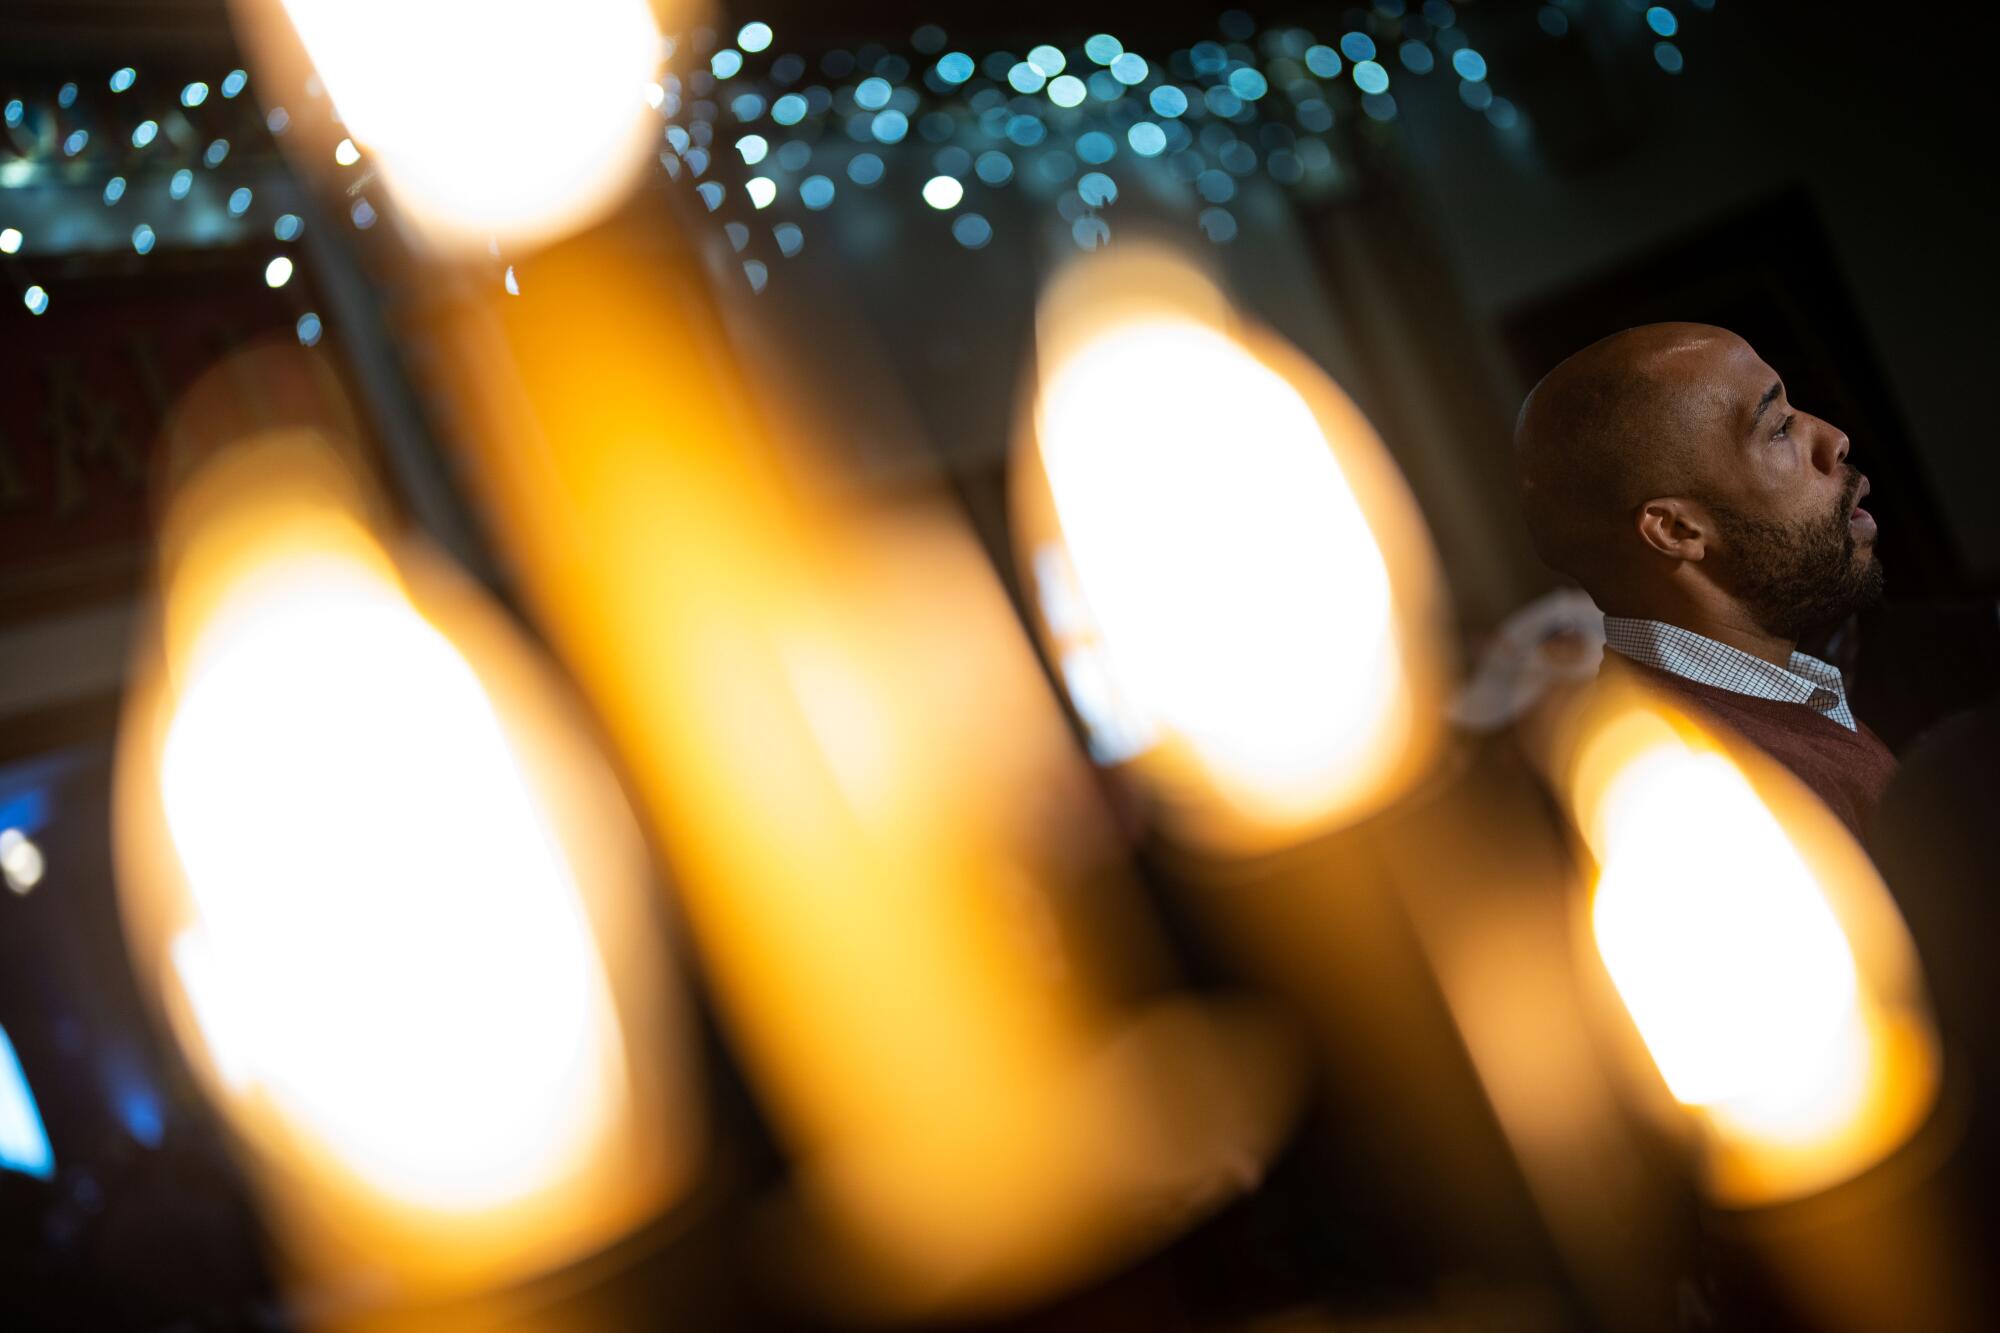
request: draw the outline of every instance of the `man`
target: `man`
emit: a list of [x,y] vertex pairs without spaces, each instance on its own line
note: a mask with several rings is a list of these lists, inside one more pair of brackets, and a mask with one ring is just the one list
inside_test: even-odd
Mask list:
[[1850,712],[1841,675],[1832,665],[1797,650],[1800,639],[1880,597],[1875,520],[1859,506],[1869,482],[1848,464],[1849,440],[1839,429],[1790,403],[1780,377],[1736,334],[1704,324],[1657,324],[1612,335],[1571,356],[1535,386],[1520,411],[1515,453],[1526,520],[1544,562],[1576,579],[1605,612],[1606,670],[1630,668],[1734,729],[1796,773],[1858,835],[1896,767],[1889,750]]

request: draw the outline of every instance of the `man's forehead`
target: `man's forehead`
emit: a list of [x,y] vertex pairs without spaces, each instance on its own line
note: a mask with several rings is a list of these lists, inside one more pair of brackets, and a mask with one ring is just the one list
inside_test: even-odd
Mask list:
[[1744,338],[1722,329],[1693,330],[1655,346],[1647,370],[1658,379],[1689,392],[1690,396],[1712,409],[1749,416],[1778,377]]

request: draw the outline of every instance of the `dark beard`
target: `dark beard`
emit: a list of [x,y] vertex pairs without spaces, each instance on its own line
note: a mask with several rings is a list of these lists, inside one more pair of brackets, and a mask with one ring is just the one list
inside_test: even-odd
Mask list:
[[1763,630],[1780,638],[1797,641],[1843,620],[1852,612],[1872,605],[1881,598],[1884,571],[1873,550],[1861,554],[1848,521],[1862,482],[1858,473],[1850,482],[1839,508],[1828,518],[1786,524],[1753,518],[1727,505],[1711,501],[1706,505],[1720,526],[1725,557],[1715,574],[1718,583],[1735,597]]

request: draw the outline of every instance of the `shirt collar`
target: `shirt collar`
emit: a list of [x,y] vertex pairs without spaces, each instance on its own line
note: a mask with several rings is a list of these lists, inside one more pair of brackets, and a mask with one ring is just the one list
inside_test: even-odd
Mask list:
[[1785,668],[1711,638],[1662,621],[1605,616],[1606,647],[1638,663],[1689,680],[1753,697],[1802,704],[1829,717],[1851,731],[1857,729],[1838,668],[1821,659],[1795,650]]

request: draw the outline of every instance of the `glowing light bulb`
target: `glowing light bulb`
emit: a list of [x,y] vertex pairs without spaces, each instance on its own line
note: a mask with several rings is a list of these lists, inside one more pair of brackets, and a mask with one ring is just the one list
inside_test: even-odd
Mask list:
[[1033,447],[1019,472],[1046,480],[1048,514],[1023,520],[1026,532],[1050,530],[1089,616],[1082,629],[1051,633],[1058,661],[1089,648],[1099,689],[1128,721],[1122,730],[1159,738],[1143,758],[1169,786],[1203,788],[1209,812],[1190,816],[1223,838],[1282,836],[1380,803],[1424,744],[1417,706],[1437,654],[1422,615],[1410,612],[1435,598],[1435,565],[1409,502],[1365,420],[1325,377],[1281,349],[1259,349],[1232,330],[1219,294],[1169,256],[1084,266],[1045,303]]
[[636,896],[634,833],[611,820],[609,845],[577,839],[576,807],[617,798],[566,786],[578,742],[556,730],[514,643],[462,591],[426,608],[360,516],[351,483],[317,443],[291,435],[226,456],[197,477],[169,519],[161,638],[132,705],[148,724],[119,757],[120,877],[129,943],[226,1120],[253,1154],[278,1229],[309,1271],[334,1276],[356,1261],[353,1236],[367,1236],[368,1261],[409,1289],[449,1290],[517,1280],[609,1241],[659,1203],[679,1140],[642,1043],[659,1039],[661,975],[615,970],[631,947],[604,944],[605,906]]
[[[1712,1141],[1711,1186],[1731,1202],[1765,1202],[1810,1192],[1854,1175],[1900,1145],[1929,1106],[1937,1079],[1935,1049],[1906,931],[1866,856],[1815,798],[1759,756],[1736,752],[1663,704],[1609,684],[1572,766],[1572,810],[1598,868],[1590,906],[1591,939],[1620,1000],[1672,1098],[1698,1118]],[[1692,856],[1701,872],[1684,873]]]
[[437,245],[455,248],[483,247],[489,235],[513,244],[547,240],[585,224],[614,205],[634,180],[657,123],[632,91],[655,77],[661,37],[646,0],[584,0],[566,7],[562,23],[551,23],[531,7],[444,0],[413,6],[393,0],[283,0],[283,6],[354,141],[369,151],[411,221]]
[[[620,1040],[573,884],[474,673],[375,569],[318,557],[262,571],[268,599],[230,609],[242,621],[210,648],[182,697],[163,750],[162,781],[169,827],[189,878],[220,997],[241,1024],[239,1061],[341,1159],[382,1192],[423,1207],[454,1212],[515,1198],[564,1169],[578,1142],[596,1136],[623,1071],[605,1056]],[[454,997],[440,1006],[434,993],[448,974]],[[319,847],[304,864],[287,849]]]

